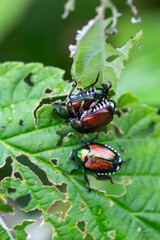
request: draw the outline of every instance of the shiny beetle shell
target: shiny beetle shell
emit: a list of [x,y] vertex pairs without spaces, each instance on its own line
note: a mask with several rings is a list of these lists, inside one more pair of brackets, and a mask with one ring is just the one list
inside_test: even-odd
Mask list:
[[83,133],[90,133],[98,131],[98,130],[107,125],[111,122],[116,109],[116,105],[114,101],[107,101],[105,98],[101,103],[97,103],[93,108],[91,108],[83,113],[80,119],[76,118],[71,118],[70,121],[71,126],[77,131]]
[[71,118],[76,118],[80,119],[81,116],[83,112],[87,110],[91,107],[94,107],[95,104],[101,102],[102,98],[107,98],[108,92],[112,85],[111,86],[111,81],[109,86],[102,84],[102,87],[104,88],[97,88],[93,86],[98,82],[99,74],[99,72],[95,82],[84,89],[83,90],[81,89],[75,94],[74,95],[72,94],[77,85],[77,82],[75,82],[71,91],[65,102],[61,103],[58,103],[58,106],[54,108],[55,113],[65,120],[69,120]]
[[71,159],[75,161],[77,165],[77,167],[69,172],[63,174],[70,174],[76,171],[80,168],[82,167],[83,169],[84,177],[87,182],[88,186],[88,190],[90,191],[90,184],[88,179],[86,175],[86,171],[90,172],[90,173],[94,174],[94,176],[100,179],[109,179],[113,184],[111,177],[107,175],[114,174],[120,169],[122,163],[129,161],[130,159],[123,161],[122,161],[119,153],[111,147],[105,144],[101,144],[92,142],[89,143],[84,145],[77,149],[73,150],[71,155]]

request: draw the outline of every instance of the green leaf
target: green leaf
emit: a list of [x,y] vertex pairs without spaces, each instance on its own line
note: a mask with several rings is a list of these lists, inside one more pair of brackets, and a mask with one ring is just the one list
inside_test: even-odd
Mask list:
[[[108,19],[107,21],[103,20],[103,19],[100,9],[98,15],[93,19],[89,21],[87,25],[83,27],[81,31],[79,31],[76,37],[77,43],[74,47],[73,45],[70,46],[71,56],[73,56],[74,61],[72,67],[72,74],[75,79],[84,86],[87,86],[95,81],[97,75],[100,70],[102,77],[102,82],[106,83],[111,80],[114,87],[116,86],[117,82],[120,78],[121,71],[124,69],[124,61],[128,60],[129,54],[131,49],[135,43],[139,41],[142,35],[142,31],[138,32],[135,36],[128,40],[126,44],[120,48],[116,48],[109,44],[105,42],[104,31],[105,33],[104,26],[108,29],[107,35],[109,32],[110,26],[112,22],[118,16]],[[98,84],[100,85],[100,80]]]
[[2,200],[1,198],[0,200],[0,211],[7,212],[13,212],[13,211],[12,207],[7,204],[5,204]]
[[155,138],[160,136],[160,117],[159,114],[155,120],[156,124],[154,133],[153,133],[152,137],[156,137]]
[[25,231],[24,229],[29,225],[33,223],[35,221],[22,221],[24,222],[20,225],[18,225],[14,227],[14,231],[16,232],[17,238],[15,239],[19,240],[26,239],[28,235]]
[[138,101],[138,99],[130,93],[125,93],[123,94],[118,98],[117,105],[118,110],[119,108],[123,108],[129,105],[130,104],[131,104]]
[[26,239],[28,235],[25,231],[25,228],[29,225],[33,223],[35,221],[22,221],[24,222],[20,225],[16,225],[13,229],[8,229],[7,227],[1,218],[0,219],[0,233],[1,239],[10,240],[14,240],[15,238],[13,236],[13,231],[15,231],[17,238],[16,236],[16,240]]
[[[92,236],[96,239],[124,239],[128,240],[135,239],[159,239],[160,235],[160,231],[159,227],[160,217],[159,197],[160,191],[160,153],[159,144],[160,138],[158,134],[154,137],[149,135],[149,126],[156,118],[156,109],[147,106],[136,102],[132,104],[126,96],[125,104],[130,103],[129,110],[126,114],[122,114],[121,118],[115,117],[114,122],[123,130],[123,134],[118,138],[116,134],[111,140],[110,135],[101,133],[98,142],[106,143],[118,151],[119,151],[123,160],[131,158],[131,161],[124,163],[119,171],[112,178],[114,182],[113,186],[109,181],[98,181],[92,176],[88,174],[92,187],[97,187],[102,190],[94,189],[89,193],[81,170],[71,175],[63,175],[62,172],[67,172],[74,168],[77,164],[69,158],[70,153],[81,145],[80,141],[74,131],[53,113],[53,106],[46,105],[40,108],[37,113],[38,121],[38,128],[35,127],[33,112],[41,98],[45,96],[45,88],[52,88],[55,92],[55,98],[59,93],[58,86],[70,87],[67,82],[63,82],[62,77],[63,71],[59,69],[50,67],[44,67],[40,64],[7,63],[0,66],[0,93],[1,113],[0,118],[1,128],[1,138],[0,143],[1,165],[3,165],[7,156],[12,157],[12,173],[11,177],[7,177],[2,180],[1,193],[4,199],[10,198],[14,200],[22,196],[30,196],[27,204],[23,207],[27,212],[36,209],[41,210],[44,221],[50,223],[54,229],[54,239],[83,239],[85,235]],[[24,223],[20,228],[16,229],[18,237],[20,238],[26,223]],[[31,72],[33,74],[29,80],[34,83],[30,87],[26,81],[26,76]],[[6,230],[0,230],[5,239],[10,239],[7,234]],[[23,120],[23,124],[19,124],[19,119]],[[88,135],[85,140],[88,142]],[[131,95],[126,95],[129,99]]]
[[9,230],[1,217],[0,218],[0,233],[1,239],[8,240],[14,240],[14,238],[13,237],[10,228]]
[[128,138],[133,137],[138,137],[147,136],[147,135],[146,131],[144,134],[144,131],[148,129],[149,125],[154,121],[156,121],[156,115],[157,109],[151,107],[144,104],[140,104],[139,102],[137,103],[135,103],[130,106],[129,107],[129,112],[127,112],[121,117],[120,118],[115,116],[114,123],[121,129],[122,135],[123,135]]
[[7,231],[4,227],[0,225],[0,235],[2,239],[9,240],[13,239],[14,238],[10,238],[10,236]]

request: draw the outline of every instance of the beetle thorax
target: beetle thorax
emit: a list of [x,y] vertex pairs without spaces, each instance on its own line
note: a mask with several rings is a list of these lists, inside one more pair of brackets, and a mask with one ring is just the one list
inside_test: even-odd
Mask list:
[[80,158],[82,162],[85,162],[86,158],[89,157],[90,153],[89,155],[89,150],[87,149],[83,149],[79,150],[78,154],[77,154],[79,158]]

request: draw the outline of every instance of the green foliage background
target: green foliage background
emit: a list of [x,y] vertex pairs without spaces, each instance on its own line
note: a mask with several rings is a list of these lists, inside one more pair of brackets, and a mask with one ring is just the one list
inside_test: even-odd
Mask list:
[[[118,28],[121,32],[118,39],[116,35],[107,39],[120,48],[113,50],[111,46],[105,49],[107,56],[118,55],[118,59],[109,64],[106,74],[112,68],[111,75],[114,79],[114,86],[116,86],[120,72],[123,68],[123,60],[127,59],[123,45],[130,37],[143,27],[144,33],[141,43],[141,52],[136,47],[117,87],[117,108],[122,118],[115,116],[113,125],[107,128],[110,134],[101,133],[98,142],[107,143],[119,151],[124,160],[131,157],[132,161],[123,165],[121,170],[113,177],[114,185],[106,181],[97,181],[94,177],[89,176],[92,185],[100,190],[95,189],[89,194],[81,171],[73,175],[63,176],[63,173],[76,166],[69,158],[70,152],[81,144],[72,129],[60,119],[53,114],[53,106],[47,105],[37,111],[38,123],[36,127],[33,112],[41,98],[47,98],[51,96],[63,98],[70,90],[71,86],[62,79],[64,71],[55,67],[45,67],[40,63],[25,64],[21,62],[7,62],[0,65],[0,101],[1,105],[0,114],[0,134],[1,138],[0,145],[0,176],[2,181],[1,190],[0,210],[7,213],[15,211],[15,207],[11,207],[4,200],[10,199],[19,201],[23,210],[30,211],[41,210],[44,221],[50,223],[53,228],[54,239],[160,239],[160,217],[159,211],[160,175],[159,153],[160,120],[155,107],[159,107],[159,73],[158,59],[160,54],[157,50],[158,42],[157,32],[159,19],[158,10],[148,16],[142,2],[138,11],[143,10],[141,15],[144,21],[139,25],[133,26],[129,22],[130,16],[125,14],[118,22]],[[82,20],[82,14],[73,12],[67,20],[63,20],[63,31],[60,27],[62,23],[59,17],[63,6],[54,0],[53,8],[49,7],[51,14],[46,10],[46,16],[50,16],[50,24],[48,29],[42,19],[46,21],[47,17],[43,19],[41,11],[45,12],[42,1],[29,2],[23,6],[18,0],[14,4],[26,14],[26,24],[18,10],[9,14],[9,9],[2,0],[1,5],[6,10],[7,14],[1,15],[1,23],[4,29],[1,35],[1,60],[21,60],[29,62],[38,61],[60,67],[68,70],[71,62],[66,63],[61,59],[68,59],[68,52],[64,53],[65,46],[73,42],[72,37],[77,29],[81,28],[88,21],[84,20],[78,24],[75,20],[78,14]],[[27,235],[25,229],[32,225],[33,221],[22,221],[15,226],[8,228],[9,220],[4,222],[2,217],[0,223],[0,234],[5,239],[25,239]],[[96,58],[96,69],[86,69],[81,66],[71,67],[74,75],[80,74],[77,79],[82,78],[82,84],[85,85],[85,75],[90,83],[101,65],[100,58]],[[126,44],[126,50],[130,50],[130,44],[134,44],[139,38],[135,37]],[[89,14],[87,8],[84,12],[89,19],[95,15],[93,9]],[[89,46],[86,41],[79,48],[80,55],[85,47]],[[82,56],[78,61],[86,65],[89,61]],[[54,89],[50,95],[45,93],[45,88]],[[107,83],[108,77],[104,72],[103,80]],[[77,6],[84,10],[84,2]],[[16,24],[18,29],[9,33]],[[57,29],[51,28],[55,20]],[[50,0],[44,6],[52,6]],[[98,5],[99,1],[92,1],[93,5]],[[72,15],[76,25],[71,24]],[[54,37],[59,42],[51,42]],[[74,56],[75,64],[79,56]],[[87,141],[95,135],[86,137]],[[125,90],[132,92],[122,94]],[[35,20],[31,17],[33,11]],[[93,28],[93,34],[98,32]],[[58,35],[62,30],[63,36]],[[55,7],[56,14],[52,14]],[[60,21],[56,22],[56,15]],[[32,21],[32,28],[28,23]],[[65,77],[69,77],[68,71]],[[35,214],[31,219],[35,220]],[[26,196],[20,200],[22,195]],[[68,135],[72,130],[73,134]],[[100,39],[100,44],[104,41]],[[39,18],[37,12],[40,12]]]

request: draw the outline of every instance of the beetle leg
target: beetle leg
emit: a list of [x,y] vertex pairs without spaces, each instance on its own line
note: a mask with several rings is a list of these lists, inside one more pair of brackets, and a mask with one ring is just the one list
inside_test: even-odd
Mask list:
[[74,117],[78,117],[77,116],[73,107],[72,103],[71,101],[71,106],[72,112],[74,115]]
[[100,132],[97,132],[96,136],[94,137],[96,138],[91,139],[90,142],[96,142],[94,141],[98,140]]
[[106,177],[110,180],[110,182],[113,184],[112,178],[109,176]]
[[88,191],[91,192],[89,179],[88,178],[86,174],[86,172],[84,168],[83,167],[83,171],[84,177],[87,183],[88,187]]
[[98,175],[97,173],[93,173],[97,178],[102,180],[107,179],[109,179],[112,184],[113,184],[113,182],[111,177],[107,175]]
[[71,109],[74,116],[74,117],[78,117],[77,116],[74,109],[72,105],[72,102],[73,101],[69,100],[66,105],[68,109],[68,105],[70,104]]
[[70,98],[73,92],[77,85],[77,82],[76,81],[72,79],[74,82],[73,86],[72,84],[72,89],[68,97],[69,98]]
[[82,144],[86,145],[86,143],[84,139],[83,138],[79,138],[79,139],[82,143]]
[[63,173],[64,175],[71,174],[76,171],[83,166],[78,165],[80,166],[78,166],[70,171],[70,172]]
[[81,105],[79,111],[82,116],[82,110],[84,103],[84,98],[81,103]]
[[122,163],[127,162],[131,160],[131,158],[128,159],[120,162]]

